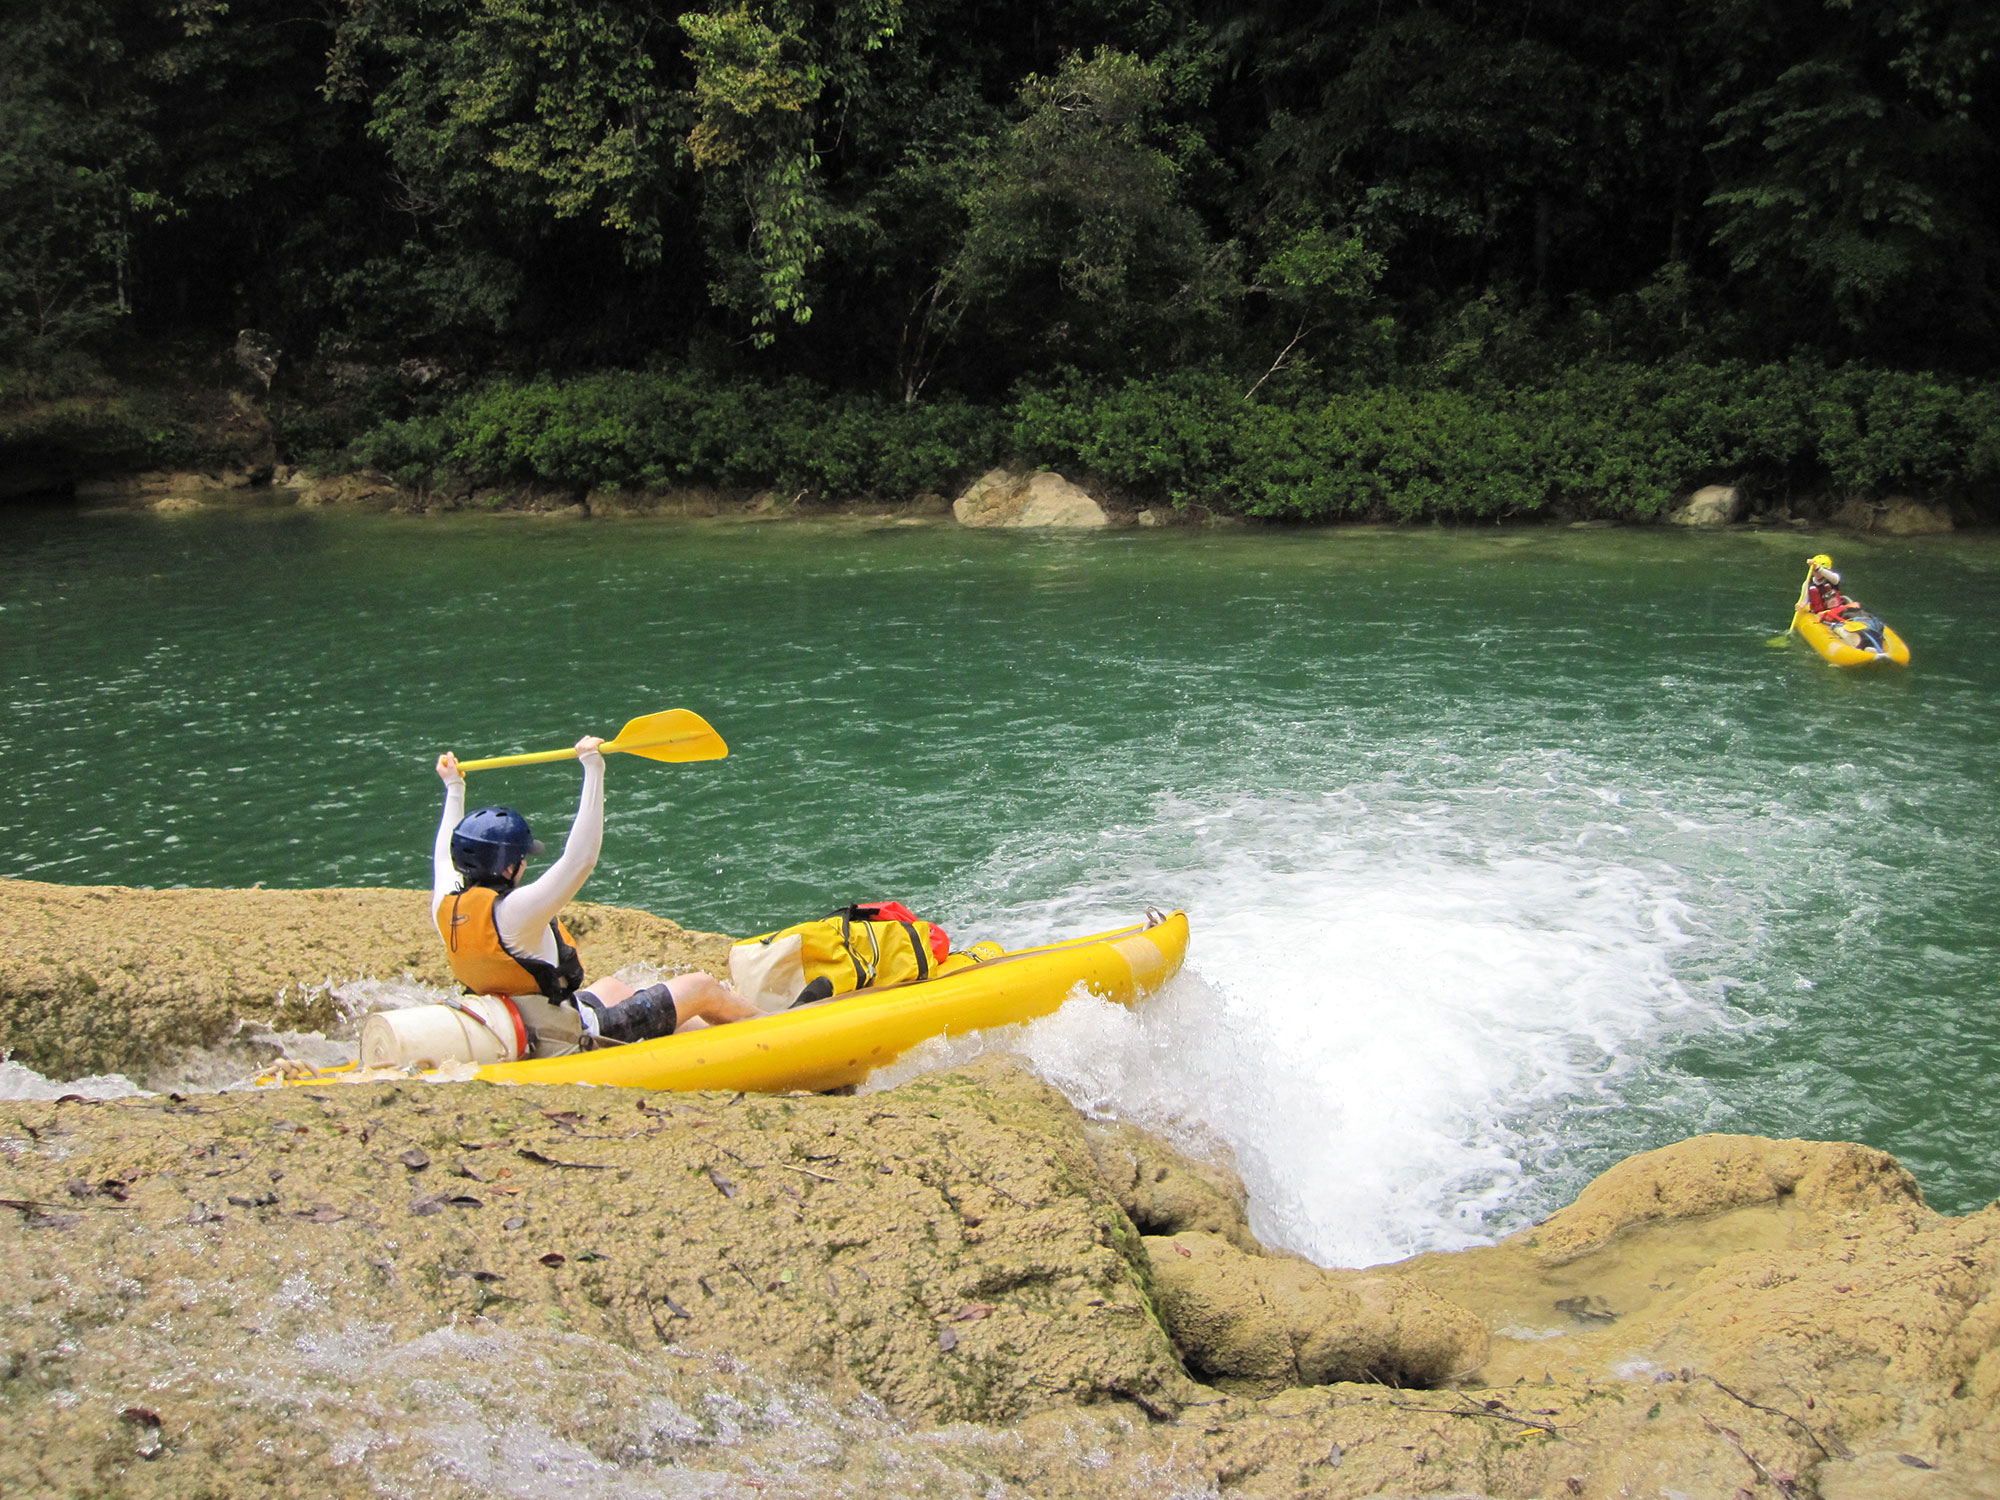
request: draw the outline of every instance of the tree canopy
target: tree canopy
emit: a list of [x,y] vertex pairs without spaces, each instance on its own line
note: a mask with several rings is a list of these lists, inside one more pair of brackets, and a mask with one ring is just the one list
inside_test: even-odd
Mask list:
[[19,361],[103,340],[273,333],[294,355],[475,369],[584,370],[674,361],[815,380],[919,403],[947,390],[990,397],[1031,373],[1162,374],[1197,363],[1262,380],[1356,380],[1396,367],[1495,369],[1592,350],[1632,358],[1825,358],[1987,373],[2000,323],[2000,183],[1994,98],[2000,10],[1982,0],[926,0],[588,0],[14,0],[0,39],[0,357]]

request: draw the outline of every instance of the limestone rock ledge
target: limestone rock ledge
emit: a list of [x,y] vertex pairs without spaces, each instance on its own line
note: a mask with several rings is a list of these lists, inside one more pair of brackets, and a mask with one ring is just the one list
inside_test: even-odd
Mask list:
[[[180,1047],[211,1046],[242,1023],[279,1029],[325,1029],[340,1017],[335,988],[354,979],[402,979],[455,988],[429,913],[428,892],[405,890],[150,890],[62,885],[0,879],[0,1050],[55,1079],[122,1070],[142,1077],[150,1064]],[[579,902],[564,917],[585,948],[593,976],[640,962],[666,972],[726,965],[727,937],[688,930],[644,912]]]
[[[1550,1219],[1492,1246],[1359,1270],[1325,1269],[1258,1245],[1233,1171],[1186,1158],[1129,1125],[1087,1121],[1018,1065],[995,1058],[868,1097],[763,1097],[408,1083],[56,1103],[0,1102],[0,1253],[12,1269],[0,1351],[0,1494],[67,1496],[710,1493],[749,1480],[766,1495],[1229,1496],[1777,1497],[1781,1500],[1987,1500],[2000,1493],[2000,1206],[1956,1219],[1933,1213],[1894,1158],[1864,1146],[1709,1135],[1620,1162]],[[334,981],[366,974],[444,981],[422,891],[135,891],[0,881],[0,1045],[57,1078],[124,1063],[247,1020],[323,1025]],[[725,942],[640,913],[586,906],[576,922],[597,967],[715,965]]]
[[1953,530],[1953,521],[1949,509],[1942,505],[1928,504],[1906,496],[1893,496],[1880,500],[1858,496],[1848,498],[1836,510],[1831,518],[1833,524],[1859,531],[1901,536],[1938,534]]
[[1627,1161],[1553,1219],[1493,1247],[1355,1271],[1324,1271],[1245,1240],[1231,1173],[1090,1123],[1014,1062],[992,1058],[880,1094],[842,1099],[382,1083],[209,1096],[0,1105],[0,1250],[13,1270],[0,1366],[0,1492],[58,1496],[718,1493],[749,1480],[763,1495],[1146,1496],[1826,1497],[1830,1500],[1963,1500],[2000,1493],[2000,1212],[1936,1216],[1881,1153],[1835,1144],[1704,1137]]

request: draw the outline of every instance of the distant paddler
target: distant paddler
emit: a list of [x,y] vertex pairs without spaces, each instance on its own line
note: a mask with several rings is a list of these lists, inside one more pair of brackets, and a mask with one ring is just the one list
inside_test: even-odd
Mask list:
[[1808,559],[1808,569],[1795,610],[1810,613],[1825,623],[1832,624],[1845,611],[1853,607],[1840,591],[1841,575],[1833,570],[1831,557],[1823,552]]
[[[487,1005],[463,1007],[481,1026],[500,1034],[508,1056],[558,1056],[592,1047],[667,1036],[696,1019],[715,1025],[755,1017],[761,1012],[706,972],[686,974],[637,990],[615,979],[600,979],[585,988],[582,956],[559,914],[584,886],[599,857],[603,826],[605,750],[627,750],[659,760],[707,759],[727,753],[719,738],[697,715],[680,710],[631,722],[614,742],[586,734],[571,750],[497,759],[505,765],[576,757],[584,768],[579,806],[560,856],[538,877],[523,884],[529,860],[544,851],[522,814],[506,806],[489,806],[466,815],[464,770],[493,764],[492,760],[461,763],[449,750],[439,756],[435,768],[447,791],[434,845],[433,916],[454,974],[472,996],[487,997]],[[686,733],[646,742],[635,730],[674,717]]]
[[[1810,556],[1787,636],[1796,631],[1826,660],[1837,666],[1857,666],[1883,662],[1905,666],[1911,657],[1907,646],[1884,621],[1842,591],[1842,576],[1833,569],[1831,556],[1821,553]],[[1780,644],[1787,637],[1777,637],[1772,644]]]

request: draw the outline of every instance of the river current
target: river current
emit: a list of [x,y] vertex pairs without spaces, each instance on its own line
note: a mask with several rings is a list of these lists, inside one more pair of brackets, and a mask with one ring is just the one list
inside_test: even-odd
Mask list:
[[[439,797],[432,759],[557,747],[660,707],[696,708],[732,743],[728,761],[680,767],[613,759],[604,858],[586,894],[740,935],[819,914],[849,899],[897,896],[965,938],[1036,941],[1123,924],[1148,905],[1188,910],[1195,933],[1187,971],[1135,1014],[1092,1001],[980,1044],[1017,1050],[1082,1106],[1235,1155],[1262,1235],[1332,1265],[1481,1242],[1548,1211],[1619,1157],[1707,1130],[1859,1140],[1897,1153],[1941,1210],[1963,1212],[2000,1192],[2000,1120],[1989,1105],[2000,1062],[1999,827],[2000,541],[1988,536],[1863,541],[1787,527],[1712,535],[1584,528],[999,534],[881,521],[741,524],[348,515],[270,508],[171,514],[24,512],[3,518],[9,561],[0,589],[0,875],[73,883],[424,886]],[[1842,672],[1765,639],[1785,626],[1806,554],[1823,548],[1914,649],[1908,672]],[[473,802],[508,801],[557,838],[575,807],[570,766],[475,774]],[[0,1093],[60,1087],[6,1063]],[[881,1083],[966,1053],[936,1044]]]

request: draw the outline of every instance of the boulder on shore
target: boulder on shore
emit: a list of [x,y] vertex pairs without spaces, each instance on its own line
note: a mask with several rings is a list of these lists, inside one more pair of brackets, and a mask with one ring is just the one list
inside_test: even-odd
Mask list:
[[337,506],[358,506],[377,509],[390,509],[404,499],[403,493],[391,479],[373,469],[335,475],[312,481],[299,493],[295,503],[302,507]]
[[1742,494],[1736,486],[1710,485],[1696,490],[1685,502],[1666,517],[1668,524],[1700,528],[1722,527],[1734,523],[1740,516],[1743,506]]
[[1027,474],[995,467],[972,484],[953,504],[953,514],[961,524],[971,527],[1034,528],[1102,528],[1112,524],[1102,505],[1080,488],[1053,471],[1039,470]]
[[207,504],[217,492],[252,489],[260,482],[258,474],[249,468],[217,468],[205,471],[149,471],[118,477],[81,480],[74,486],[77,498],[88,503],[136,502],[149,510],[169,510]]
[[1881,500],[1857,496],[1846,499],[1831,517],[1833,524],[1852,530],[1899,536],[1936,534],[1954,530],[1950,512],[1945,506],[1927,504],[1906,496],[1894,496]]

